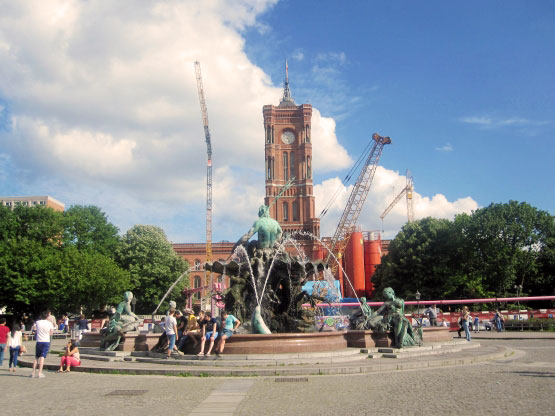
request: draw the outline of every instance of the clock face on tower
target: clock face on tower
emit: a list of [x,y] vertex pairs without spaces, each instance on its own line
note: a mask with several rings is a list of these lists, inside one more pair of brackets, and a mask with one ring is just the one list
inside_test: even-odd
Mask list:
[[292,144],[295,140],[295,136],[293,132],[289,131],[286,131],[282,133],[281,138],[282,142],[286,144]]

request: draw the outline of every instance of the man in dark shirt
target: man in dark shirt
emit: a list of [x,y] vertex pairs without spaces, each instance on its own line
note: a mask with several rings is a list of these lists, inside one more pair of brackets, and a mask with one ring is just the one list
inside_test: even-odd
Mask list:
[[88,332],[88,320],[84,317],[86,316],[82,314],[81,316],[80,314],[80,319],[78,320],[79,338],[80,339],[82,338],[82,334]]
[[210,339],[210,344],[206,356],[210,356],[211,351],[214,345],[215,340],[218,336],[219,330],[218,320],[212,317],[211,312],[205,312],[204,325],[201,324],[201,345],[199,354],[196,355],[201,356],[205,355],[203,351],[206,340]]

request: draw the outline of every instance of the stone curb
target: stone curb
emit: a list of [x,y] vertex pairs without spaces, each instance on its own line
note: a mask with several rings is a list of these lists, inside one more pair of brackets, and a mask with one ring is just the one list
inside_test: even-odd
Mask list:
[[[467,351],[457,352],[450,354],[442,354],[436,358],[428,356],[414,359],[405,358],[393,361],[389,359],[378,359],[368,360],[362,365],[358,362],[348,365],[340,364],[292,366],[285,365],[262,368],[258,366],[235,368],[205,368],[193,368],[184,366],[177,369],[164,365],[149,364],[145,367],[133,365],[135,363],[124,364],[113,362],[108,365],[91,366],[84,365],[71,371],[110,374],[161,375],[188,377],[192,376],[203,377],[209,376],[218,377],[293,376],[302,375],[327,375],[356,374],[376,372],[382,372],[461,365],[503,359],[514,354],[514,350],[501,346],[486,347],[472,348]],[[20,367],[32,367],[34,357],[27,355],[20,358]],[[44,368],[48,370],[56,370],[60,365],[51,363],[45,363]]]

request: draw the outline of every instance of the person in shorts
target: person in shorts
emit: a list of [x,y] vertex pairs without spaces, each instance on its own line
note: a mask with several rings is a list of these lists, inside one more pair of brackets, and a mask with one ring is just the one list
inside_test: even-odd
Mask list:
[[[219,330],[219,323],[217,319],[211,316],[210,311],[205,313],[204,325],[202,326],[201,345],[199,354],[196,355],[200,356],[204,356],[202,355],[210,356],[214,343],[218,336]],[[209,348],[206,354],[204,354],[204,348],[205,342],[206,342],[209,338],[210,342]]]
[[221,315],[222,323],[222,330],[220,339],[219,348],[217,353],[218,357],[223,352],[226,340],[232,336],[235,331],[241,324],[240,320],[233,315],[229,314],[224,310]]
[[45,376],[42,371],[43,369],[44,361],[49,351],[51,338],[53,334],[54,328],[53,324],[47,319],[47,313],[42,313],[39,320],[35,323],[36,329],[36,342],[35,359],[33,363],[32,372],[30,377],[34,378],[35,376],[37,365],[38,363],[38,373],[36,377],[40,378],[44,378]]
[[171,357],[172,350],[173,350],[175,345],[177,334],[177,322],[175,316],[175,309],[171,308],[166,318],[165,330],[168,340],[167,360]]

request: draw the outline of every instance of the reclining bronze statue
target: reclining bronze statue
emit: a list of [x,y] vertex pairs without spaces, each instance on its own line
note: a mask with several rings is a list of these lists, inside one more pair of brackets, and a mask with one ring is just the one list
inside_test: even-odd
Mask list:
[[413,329],[411,323],[404,315],[404,300],[396,297],[393,289],[390,287],[384,289],[383,295],[386,300],[374,313],[367,304],[365,298],[361,298],[361,312],[355,315],[351,322],[352,329],[371,329],[380,333],[391,331],[393,339],[393,346],[397,348],[408,346],[422,345],[422,332],[421,328]]
[[100,345],[100,350],[111,351],[116,349],[125,333],[132,330],[136,330],[139,323],[139,318],[132,312],[131,305],[131,301],[133,298],[133,293],[127,290],[124,294],[124,300],[118,304],[115,314],[111,318],[103,338]]

